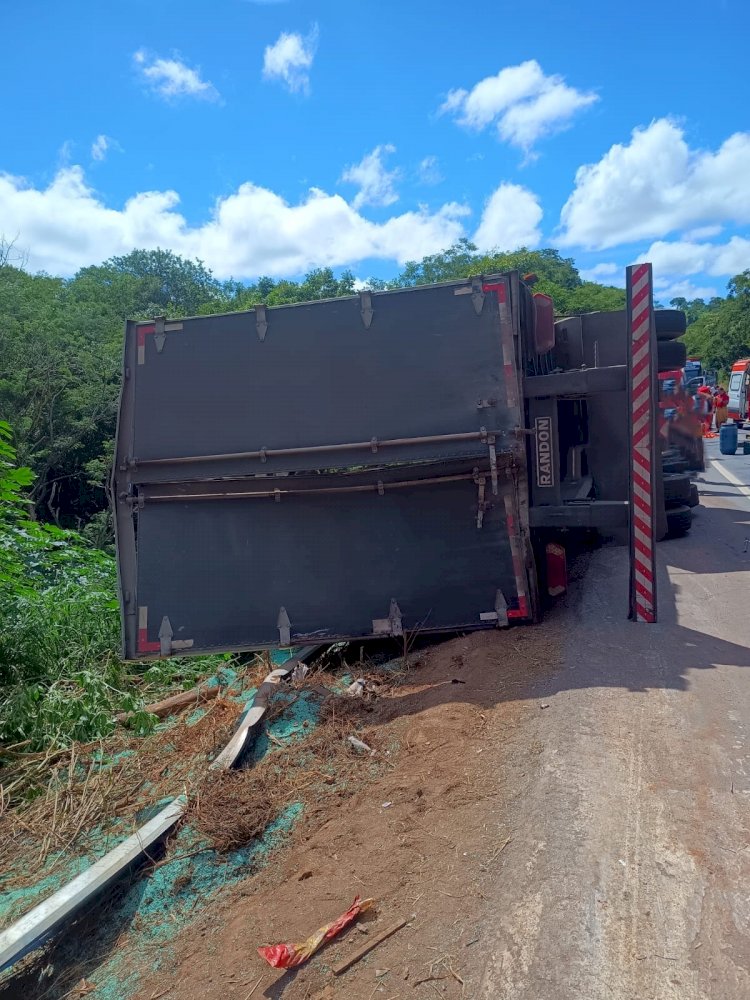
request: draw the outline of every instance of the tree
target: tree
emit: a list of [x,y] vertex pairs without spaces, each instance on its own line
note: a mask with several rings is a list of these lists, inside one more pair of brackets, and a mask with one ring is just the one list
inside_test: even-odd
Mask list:
[[545,291],[549,288],[548,294],[552,297],[555,304],[555,310],[558,315],[572,315],[589,312],[622,310],[626,304],[626,294],[624,289],[611,286],[605,286],[592,282],[582,282],[576,289],[570,290],[540,282],[533,290]]
[[688,353],[698,355],[706,368],[714,368],[724,373],[728,372],[734,362],[740,358],[750,356],[750,268],[735,276],[728,282],[728,298],[719,301],[713,300],[709,305],[688,328],[685,338]]
[[670,300],[670,305],[674,308],[683,311],[686,315],[688,325],[692,324],[704,314],[710,307],[703,299],[698,298],[689,301],[684,297],[677,297]]
[[6,266],[13,266],[21,268],[25,267],[28,261],[28,254],[18,247],[18,234],[12,239],[8,239],[2,234],[0,234],[0,269]]
[[137,280],[137,284],[130,286],[138,289],[141,307],[140,312],[144,311],[151,315],[161,314],[171,316],[195,315],[206,302],[221,299],[221,286],[201,260],[188,260],[168,250],[134,250],[124,256],[111,258],[99,267],[82,271],[77,277],[85,276],[87,272],[94,271],[101,280],[113,281],[116,275],[124,275]]
[[18,581],[22,576],[22,566],[16,550],[15,539],[9,536],[13,527],[24,523],[27,516],[27,506],[24,501],[23,490],[33,482],[33,474],[30,469],[17,466],[17,455],[12,443],[12,429],[6,421],[0,421],[0,588],[17,587]]
[[524,248],[511,252],[500,252],[480,253],[477,247],[466,238],[462,238],[447,250],[437,254],[426,256],[419,262],[408,262],[400,275],[394,281],[382,283],[376,279],[369,282],[371,287],[408,287],[448,280],[453,280],[501,271],[518,270],[525,274],[533,273],[558,287],[573,289],[581,285],[581,280],[573,260],[569,258],[562,258],[557,250],[551,249],[532,251]]

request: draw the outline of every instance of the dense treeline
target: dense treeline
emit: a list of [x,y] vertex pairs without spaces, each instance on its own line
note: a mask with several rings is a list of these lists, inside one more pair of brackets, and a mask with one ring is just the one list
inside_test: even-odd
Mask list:
[[[356,279],[349,270],[337,277],[330,268],[312,270],[302,281],[260,279],[255,282],[218,281],[202,262],[186,260],[166,250],[138,251],[80,270],[71,280],[29,273],[0,259],[0,419],[12,424],[19,462],[36,474],[29,495],[37,518],[80,531],[97,545],[108,540],[106,484],[115,428],[124,319],[160,315],[179,316],[248,309],[259,303],[273,305],[353,294]],[[409,286],[513,268],[538,275],[536,290],[551,294],[559,314],[621,308],[624,304],[624,290],[582,280],[573,260],[552,249],[483,254],[465,239],[446,251],[408,264],[392,281],[370,280],[373,289]],[[750,271],[732,280],[728,299],[674,303],[686,309],[694,322],[687,338],[690,350],[703,354],[710,366],[724,368],[741,353],[750,353]]]
[[673,300],[672,305],[685,311],[688,317],[689,326],[685,339],[689,354],[701,357],[706,368],[719,371],[724,382],[733,362],[741,358],[750,357],[750,268],[737,275],[728,283],[728,294],[726,298],[713,298],[707,303],[700,299],[689,302],[683,298]]

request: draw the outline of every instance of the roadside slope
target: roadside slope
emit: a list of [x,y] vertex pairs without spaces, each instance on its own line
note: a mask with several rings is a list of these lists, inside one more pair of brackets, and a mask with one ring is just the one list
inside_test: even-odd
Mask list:
[[[468,636],[431,648],[401,682],[374,701],[367,723],[374,745],[390,749],[386,771],[363,779],[335,802],[308,808],[289,846],[240,886],[210,901],[149,976],[147,955],[139,1000],[176,996],[244,1000],[255,984],[262,998],[406,998],[432,995],[520,1000],[742,1000],[750,994],[750,757],[750,618],[739,595],[750,593],[750,555],[743,550],[750,531],[750,512],[725,480],[708,472],[700,484],[704,502],[690,537],[660,545],[660,624],[638,626],[625,620],[627,552],[605,548],[590,556],[587,573],[542,625]],[[347,908],[356,893],[377,898],[377,913],[362,925],[371,936],[401,917],[415,916],[408,925],[337,979],[330,967],[352,954],[367,934],[353,929],[294,974],[270,970],[255,953],[258,944],[300,939]]]

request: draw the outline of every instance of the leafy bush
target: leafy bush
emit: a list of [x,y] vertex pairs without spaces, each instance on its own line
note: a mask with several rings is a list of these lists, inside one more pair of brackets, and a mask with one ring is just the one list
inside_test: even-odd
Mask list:
[[189,688],[224,658],[168,659],[152,666],[123,663],[117,654],[120,630],[114,558],[74,532],[36,523],[28,518],[24,489],[34,480],[30,470],[16,467],[9,425],[0,422],[0,742],[28,742],[30,750],[64,745],[74,740],[88,741],[108,735],[114,729],[117,712],[134,712],[130,727],[144,733],[154,726],[155,718],[142,710],[145,697],[154,699],[177,683]]

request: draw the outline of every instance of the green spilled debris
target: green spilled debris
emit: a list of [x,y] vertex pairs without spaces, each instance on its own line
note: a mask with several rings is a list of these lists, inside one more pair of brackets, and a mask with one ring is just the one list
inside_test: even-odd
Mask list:
[[[295,685],[279,687],[272,700],[264,730],[239,770],[208,773],[209,765],[228,740],[254,696],[261,675],[257,669],[247,687],[231,668],[217,676],[222,695],[185,715],[160,722],[155,733],[138,742],[132,735],[116,743],[107,742],[61,762],[57,783],[71,792],[49,848],[31,873],[14,868],[12,881],[0,882],[0,925],[18,918],[147,821],[166,799],[186,791],[190,803],[184,821],[162,849],[110,890],[53,941],[0,976],[0,996],[44,995],[47,1000],[59,1000],[82,978],[96,986],[96,996],[127,1000],[137,989],[142,975],[157,970],[171,960],[170,944],[216,894],[237,884],[260,869],[302,816],[314,815],[328,800],[347,798],[362,781],[376,776],[387,763],[388,748],[378,747],[377,733],[366,735],[379,754],[364,761],[346,737],[361,730],[367,704],[344,693],[350,677],[320,672]],[[89,800],[107,800],[105,809],[87,835],[74,830],[82,814],[97,816]],[[49,813],[49,803],[41,800],[36,818],[40,825]],[[73,850],[59,851],[66,838]]]

